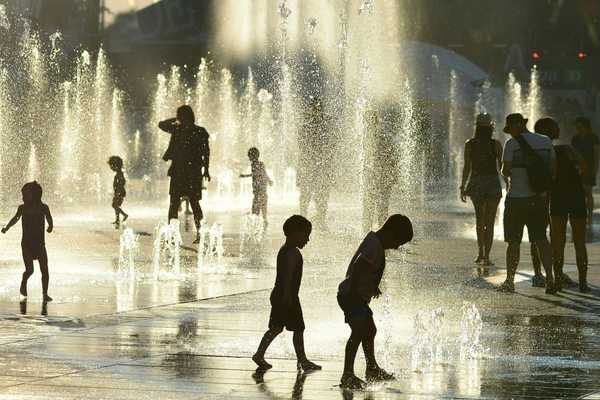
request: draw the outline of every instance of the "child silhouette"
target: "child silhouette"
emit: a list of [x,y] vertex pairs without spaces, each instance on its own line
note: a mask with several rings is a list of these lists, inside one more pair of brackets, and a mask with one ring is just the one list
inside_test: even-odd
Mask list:
[[1,231],[5,233],[22,218],[22,254],[25,267],[25,271],[22,276],[20,292],[23,297],[27,297],[27,280],[33,273],[33,261],[38,260],[42,277],[43,302],[48,302],[53,300],[48,294],[48,285],[49,281],[47,252],[45,246],[45,219],[48,223],[47,233],[53,232],[53,220],[48,206],[42,202],[42,187],[35,181],[27,183],[23,186],[22,191],[23,204],[18,207],[15,215]]
[[121,157],[115,156],[111,156],[108,161],[108,165],[115,174],[113,185],[113,193],[112,208],[114,209],[116,218],[114,222],[115,228],[118,229],[120,225],[120,216],[123,215],[123,222],[127,221],[128,215],[122,209],[121,207],[124,201],[126,194],[125,186],[126,182],[122,169],[123,169],[123,161]]

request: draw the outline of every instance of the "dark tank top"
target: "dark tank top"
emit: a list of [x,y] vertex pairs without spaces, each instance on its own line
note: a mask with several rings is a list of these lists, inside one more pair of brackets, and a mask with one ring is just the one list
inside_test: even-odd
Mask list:
[[[277,269],[275,285],[271,294],[271,300],[279,300],[283,299],[284,283],[286,279],[285,275],[290,272],[285,267],[285,259],[289,252],[299,253],[299,251],[295,247],[283,245],[279,251],[277,257]],[[297,256],[298,261],[298,265],[294,268],[293,275],[291,278],[291,289],[293,297],[298,297],[299,290],[301,282],[303,270],[303,260],[301,254]]]
[[497,159],[495,141],[493,140],[470,139],[467,143],[471,151],[471,170],[473,176],[492,175],[497,175]]
[[576,161],[570,157],[570,146],[566,145],[558,145],[554,147],[556,156],[557,168],[556,178],[551,192],[559,194],[571,194],[583,192],[581,177],[577,168]]

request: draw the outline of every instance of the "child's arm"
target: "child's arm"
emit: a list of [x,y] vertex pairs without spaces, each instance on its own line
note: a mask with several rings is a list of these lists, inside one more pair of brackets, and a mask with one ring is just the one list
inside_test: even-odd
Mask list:
[[298,260],[297,253],[289,251],[286,255],[283,260],[284,266],[283,267],[284,272],[283,291],[283,301],[285,305],[291,305],[293,299],[292,292],[292,280],[294,272],[297,266]]
[[48,225],[47,232],[50,233],[53,231],[53,219],[49,208],[46,204],[44,212]]
[[2,233],[6,233],[12,226],[18,222],[22,215],[22,206],[19,206],[17,210],[15,215],[13,217],[8,223],[1,231]]
[[158,127],[162,130],[169,133],[174,133],[177,125],[178,125],[177,120],[176,118],[172,118],[159,122]]
[[254,176],[250,173],[251,174],[240,174],[240,178],[246,178]]

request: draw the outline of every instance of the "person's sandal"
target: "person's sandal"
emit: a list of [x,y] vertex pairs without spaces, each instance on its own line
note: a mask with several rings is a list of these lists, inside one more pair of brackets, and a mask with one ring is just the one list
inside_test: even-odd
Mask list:
[[322,368],[321,366],[314,363],[308,360],[305,360],[307,361],[297,363],[297,367],[305,372],[307,372],[321,370]]
[[264,357],[259,358],[256,354],[252,356],[252,360],[256,363],[260,370],[267,370],[272,368],[272,365],[265,361]]
[[365,372],[366,381],[368,382],[381,381],[386,381],[395,380],[395,376],[393,374],[389,373],[383,369],[378,367],[378,368],[371,369],[367,369]]
[[499,292],[506,293],[514,293],[515,290],[513,282],[506,281],[503,283],[495,289]]
[[366,386],[366,382],[362,381],[361,379],[357,377],[353,374],[344,374],[341,379],[340,382],[340,388],[344,389],[357,390],[361,390],[365,388]]
[[544,288],[545,286],[545,277],[542,275],[534,275],[532,279],[532,287],[537,287]]

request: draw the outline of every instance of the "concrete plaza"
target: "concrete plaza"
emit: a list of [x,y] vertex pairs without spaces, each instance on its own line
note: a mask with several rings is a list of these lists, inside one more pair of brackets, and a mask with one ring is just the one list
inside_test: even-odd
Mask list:
[[[361,239],[358,208],[340,201],[332,205],[329,233],[315,231],[304,251],[304,276],[300,293],[306,322],[306,346],[309,357],[323,366],[323,370],[309,374],[297,373],[290,333],[277,338],[266,357],[275,367],[265,374],[257,374],[250,358],[268,322],[269,293],[275,278],[275,255],[282,241],[281,223],[294,209],[291,204],[274,206],[266,237],[253,251],[240,253],[241,226],[247,212],[238,206],[213,212],[208,204],[208,222],[223,224],[225,253],[220,263],[197,264],[197,250],[190,232],[184,233],[180,275],[164,274],[156,281],[152,275],[153,230],[166,212],[166,204],[129,201],[124,205],[132,216],[127,225],[139,235],[134,278],[118,270],[120,231],[110,226],[112,211],[106,204],[54,210],[55,232],[47,236],[53,303],[42,305],[39,270],[30,278],[28,303],[19,303],[18,287],[22,270],[19,226],[0,239],[0,399],[227,399],[294,398],[301,399],[554,398],[592,398],[600,388],[600,242],[589,242],[591,294],[581,295],[575,287],[553,297],[532,286],[529,246],[524,244],[515,295],[496,293],[492,287],[504,279],[504,244],[498,239],[493,248],[494,267],[480,271],[471,263],[475,253],[474,217],[469,206],[433,198],[401,210],[412,218],[416,229],[415,240],[401,251],[389,252],[382,297],[372,303],[378,326],[376,347],[380,364],[397,375],[398,380],[384,385],[373,385],[363,392],[341,391],[338,386],[342,369],[344,345],[349,332],[334,296],[353,252]],[[464,315],[474,304],[482,319],[480,335]],[[568,243],[565,271],[576,279],[573,248]],[[359,354],[355,370],[362,375],[365,363]],[[13,209],[7,206],[2,212],[2,221],[7,221]],[[497,226],[497,238],[501,240],[501,217]]]

